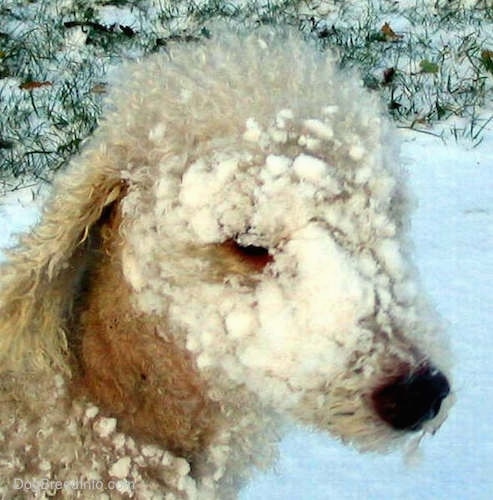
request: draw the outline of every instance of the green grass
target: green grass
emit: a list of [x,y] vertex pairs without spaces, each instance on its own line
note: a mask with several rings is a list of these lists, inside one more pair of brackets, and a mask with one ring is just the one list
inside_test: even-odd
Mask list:
[[[172,1],[168,0],[30,0],[4,0],[0,8],[0,184],[10,189],[33,179],[47,180],[77,152],[81,143],[96,127],[101,112],[108,69],[124,60],[163,50],[168,43],[184,43],[212,35],[204,25],[217,18],[225,18],[254,30],[257,24],[291,25],[319,41],[321,50],[337,50],[341,66],[357,67],[368,87],[379,93],[389,112],[401,127],[409,127],[477,144],[492,115],[479,113],[493,98],[493,1],[481,0],[474,9],[461,7],[457,0],[446,7],[434,9],[431,1],[419,0],[405,8],[388,1],[369,0],[365,2],[334,1],[334,8],[323,8],[324,1],[281,0],[238,2],[223,0]],[[131,24],[113,25],[103,13],[112,8],[128,14]]]
[[492,42],[487,40],[487,28],[484,23],[485,12],[491,14],[491,9],[468,11],[460,9],[452,13],[448,10],[437,12],[423,8],[410,9],[399,13],[409,21],[405,31],[390,39],[382,35],[382,29],[388,17],[395,15],[397,11],[378,12],[370,5],[357,22],[351,25],[346,24],[334,25],[325,36],[326,44],[339,47],[342,64],[359,67],[367,85],[380,91],[389,111],[395,118],[412,126],[419,124],[428,124],[455,116],[473,116],[492,94],[492,74],[481,54],[488,49]]

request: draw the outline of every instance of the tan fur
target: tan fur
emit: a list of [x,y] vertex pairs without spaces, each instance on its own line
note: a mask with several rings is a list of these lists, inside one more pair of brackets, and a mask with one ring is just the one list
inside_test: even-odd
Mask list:
[[82,379],[77,381],[87,387],[92,398],[111,415],[117,416],[123,430],[148,442],[157,443],[178,454],[189,457],[209,444],[215,426],[214,418],[217,408],[206,395],[206,388],[198,373],[188,352],[166,337],[167,325],[158,319],[136,313],[129,299],[130,291],[123,277],[121,268],[119,227],[121,223],[121,214],[118,206],[113,206],[107,221],[98,225],[97,234],[90,235],[95,247],[90,251],[94,255],[84,278],[84,283],[75,312],[74,326],[75,336],[73,343],[81,365]]

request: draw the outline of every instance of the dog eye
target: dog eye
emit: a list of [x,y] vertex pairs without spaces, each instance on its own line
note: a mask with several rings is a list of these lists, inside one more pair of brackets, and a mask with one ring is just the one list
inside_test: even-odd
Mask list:
[[244,263],[260,271],[268,264],[273,261],[273,257],[269,252],[268,248],[254,245],[240,245],[237,241],[230,239],[223,243],[222,246],[238,258]]

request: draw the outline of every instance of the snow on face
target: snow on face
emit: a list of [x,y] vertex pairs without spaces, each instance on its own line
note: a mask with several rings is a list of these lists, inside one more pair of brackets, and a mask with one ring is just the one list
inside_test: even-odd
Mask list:
[[[378,297],[380,321],[384,324],[386,302],[390,308],[391,283],[397,283],[409,294],[408,271],[401,256],[397,225],[391,214],[395,187],[394,176],[379,163],[379,147],[374,145],[371,155],[353,141],[339,147],[339,154],[351,168],[341,168],[330,155],[333,138],[330,120],[295,117],[292,110],[280,111],[271,125],[260,125],[253,118],[245,121],[243,136],[211,147],[210,152],[180,169],[166,163],[160,166],[153,188],[153,202],[139,218],[132,218],[123,257],[125,275],[136,292],[137,306],[143,311],[165,316],[173,334],[180,336],[195,358],[198,368],[213,379],[219,375],[234,384],[245,385],[267,404],[287,410],[299,404],[305,392],[327,384],[343,371],[356,349],[368,349],[373,333],[363,326],[365,319],[374,316]],[[253,245],[267,249],[273,260],[263,269],[238,272],[217,255],[219,245],[233,239],[241,246]],[[149,195],[135,187],[127,196],[122,207],[130,214],[134,206],[142,207],[141,198]]]

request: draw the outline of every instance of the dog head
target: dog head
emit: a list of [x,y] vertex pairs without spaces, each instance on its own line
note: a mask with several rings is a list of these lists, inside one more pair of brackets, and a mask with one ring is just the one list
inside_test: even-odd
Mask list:
[[[410,430],[434,429],[442,419],[436,417],[449,390],[439,326],[422,295],[410,257],[406,232],[408,206],[393,139],[374,96],[369,95],[352,73],[339,74],[331,60],[291,34],[241,37],[226,34],[201,46],[183,46],[125,70],[125,83],[115,89],[105,120],[79,160],[63,177],[47,216],[65,211],[62,227],[52,215],[51,232],[41,228],[34,238],[47,249],[39,260],[37,284],[58,283],[45,317],[65,316],[67,307],[59,292],[70,285],[77,295],[85,292],[73,262],[89,263],[77,254],[77,246],[97,225],[118,235],[116,248],[124,286],[129,288],[129,307],[140,316],[151,318],[158,336],[179,348],[213,400],[234,404],[234,390],[246,390],[259,404],[368,448],[384,447]],[[164,362],[171,349],[148,350],[145,364],[152,367]],[[118,207],[118,217],[101,222],[104,207]],[[45,352],[56,351],[57,341],[35,340]],[[140,349],[138,332],[134,332],[130,349]],[[46,295],[36,297],[36,307],[45,307]],[[98,240],[100,254],[106,253],[103,237]]]
[[[436,367],[441,357],[435,338],[437,323],[424,303],[410,259],[406,234],[408,204],[390,133],[373,97],[364,92],[353,75],[339,75],[327,59],[314,53],[296,58],[300,46],[288,37],[283,48],[271,39],[243,39],[240,50],[232,40],[225,50],[222,43],[179,53],[169,61],[154,60],[148,72],[167,85],[155,93],[130,91],[124,102],[153,110],[153,120],[144,124],[140,145],[155,159],[144,172],[138,164],[138,178],[122,204],[125,237],[122,252],[123,271],[134,292],[138,309],[166,317],[195,359],[198,369],[217,390],[224,383],[247,387],[266,405],[371,448],[381,445],[404,430],[417,430],[436,415],[450,388],[447,379]],[[190,56],[192,69],[182,70]],[[127,176],[132,184],[133,174],[130,165]],[[135,86],[146,87],[139,78]]]

